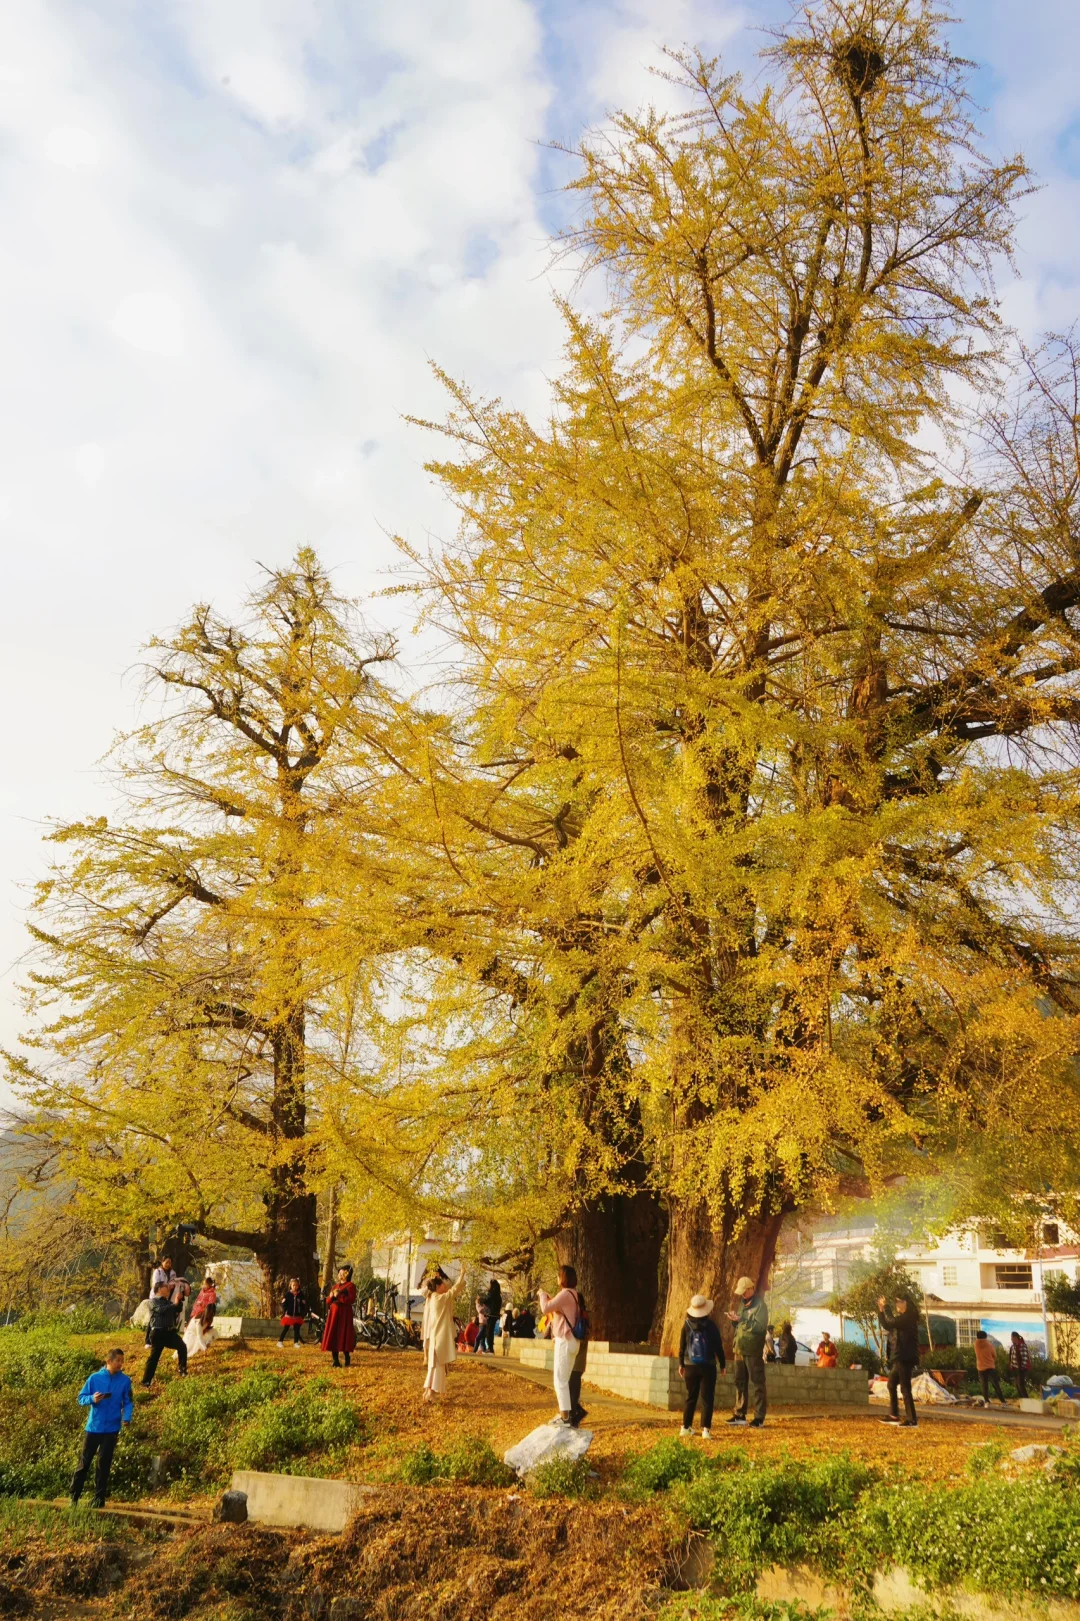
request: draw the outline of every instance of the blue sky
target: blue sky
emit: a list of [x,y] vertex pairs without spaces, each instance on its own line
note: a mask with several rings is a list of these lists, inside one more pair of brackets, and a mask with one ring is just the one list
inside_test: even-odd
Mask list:
[[[274,564],[310,541],[357,594],[377,589],[394,557],[387,533],[437,537],[449,520],[422,467],[426,444],[401,416],[441,414],[428,360],[532,411],[541,411],[561,351],[546,242],[566,207],[556,188],[566,168],[542,143],[572,140],[608,109],[666,93],[647,71],[663,44],[702,43],[754,76],[758,29],[788,14],[772,0],[544,0],[25,0],[0,14],[0,279],[5,385],[0,401],[0,657],[10,716],[0,822],[0,1041],[12,1040],[24,887],[41,869],[41,820],[99,811],[110,803],[95,763],[133,715],[139,645],[177,622],[194,599],[236,602],[259,560]],[[1044,185],[1024,206],[1017,280],[1002,283],[1006,313],[1027,336],[1071,322],[1080,307],[1080,8],[1068,0],[971,0],[953,38],[981,66],[975,82],[992,148],[1025,151]]]

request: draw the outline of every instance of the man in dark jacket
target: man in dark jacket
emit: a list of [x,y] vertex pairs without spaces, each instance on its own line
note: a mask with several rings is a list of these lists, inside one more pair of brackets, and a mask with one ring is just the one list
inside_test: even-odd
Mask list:
[[[888,1314],[886,1300],[882,1296],[878,1301],[879,1323],[888,1336],[891,1347],[891,1365],[888,1383],[891,1415],[880,1422],[897,1424],[901,1427],[917,1427],[917,1421],[911,1385],[912,1373],[919,1363],[918,1317],[914,1307],[907,1298],[898,1296],[894,1303],[894,1314]],[[900,1420],[898,1402],[898,1386],[903,1395],[906,1417]]]
[[700,1396],[702,1416],[702,1439],[710,1439],[718,1364],[721,1371],[726,1365],[720,1330],[711,1316],[714,1301],[698,1293],[690,1302],[680,1337],[679,1358],[679,1372],[686,1385],[686,1398],[680,1435],[692,1435],[695,1410]]
[[143,1388],[152,1384],[163,1349],[174,1349],[178,1355],[180,1375],[185,1375],[187,1370],[187,1346],[176,1330],[176,1321],[180,1307],[171,1301],[169,1287],[165,1284],[160,1284],[155,1291],[151,1304],[151,1313],[149,1329],[150,1355],[144,1368],[142,1379]]
[[502,1302],[501,1287],[497,1279],[492,1277],[484,1295],[480,1297],[479,1305],[486,1310],[486,1318],[481,1310],[481,1332],[477,1342],[476,1351],[494,1355],[494,1329],[501,1316],[502,1310]]
[[791,1321],[784,1321],[781,1326],[781,1331],[777,1346],[779,1363],[787,1365],[795,1365],[798,1345],[792,1330]]
[[1018,1331],[1012,1331],[1009,1352],[1009,1368],[1017,1387],[1020,1399],[1027,1397],[1027,1376],[1031,1369],[1031,1355],[1026,1341]]

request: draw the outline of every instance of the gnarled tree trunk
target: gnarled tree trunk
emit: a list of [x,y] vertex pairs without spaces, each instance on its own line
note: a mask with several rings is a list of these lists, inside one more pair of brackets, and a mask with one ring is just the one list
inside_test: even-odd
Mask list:
[[652,1190],[641,1186],[590,1202],[557,1237],[555,1245],[559,1263],[574,1265],[589,1314],[591,1335],[594,1339],[637,1344],[648,1339],[657,1299],[659,1262],[666,1224],[664,1209]]
[[767,1285],[785,1212],[768,1212],[749,1216],[734,1208],[724,1211],[717,1221],[704,1203],[672,1199],[666,1256],[668,1277],[667,1296],[660,1337],[661,1354],[676,1354],[687,1306],[693,1294],[704,1293],[715,1300],[714,1316],[722,1329],[728,1346],[732,1335],[724,1313],[733,1308],[733,1286],[741,1274],[751,1277],[760,1289]]

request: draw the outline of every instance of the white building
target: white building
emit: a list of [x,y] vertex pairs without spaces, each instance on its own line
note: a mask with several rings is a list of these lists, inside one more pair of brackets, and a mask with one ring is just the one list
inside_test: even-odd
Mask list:
[[[1043,1308],[1043,1279],[1058,1270],[1074,1280],[1080,1266],[1080,1249],[1075,1236],[1054,1223],[1044,1224],[1039,1248],[1027,1251],[1009,1248],[1003,1237],[970,1227],[951,1232],[934,1244],[899,1249],[896,1259],[920,1282],[930,1317],[931,1333],[936,1327],[943,1343],[970,1345],[980,1328],[1007,1347],[1012,1330],[1019,1330],[1034,1353],[1055,1352],[1054,1326]],[[849,1285],[855,1262],[869,1262],[873,1256],[876,1228],[872,1216],[855,1213],[840,1217],[823,1217],[791,1233],[778,1255],[772,1288],[793,1307],[792,1322],[797,1339],[814,1346],[824,1329],[837,1337],[860,1338],[856,1330],[828,1309],[829,1298]]]
[[[407,1233],[373,1246],[371,1254],[371,1267],[376,1277],[387,1279],[398,1288],[398,1311],[404,1314],[408,1300],[408,1313],[417,1321],[422,1315],[424,1301],[419,1286],[436,1256],[455,1277],[460,1242],[456,1235],[450,1240],[428,1233],[418,1235]],[[506,1276],[481,1269],[478,1276],[485,1281],[497,1275],[505,1298],[508,1292]],[[463,1302],[457,1314],[469,1316],[472,1302]]]

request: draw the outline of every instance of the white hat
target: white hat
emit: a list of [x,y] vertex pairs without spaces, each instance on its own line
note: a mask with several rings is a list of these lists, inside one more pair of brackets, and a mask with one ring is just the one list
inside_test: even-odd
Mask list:
[[713,1300],[701,1294],[696,1294],[692,1299],[687,1310],[688,1315],[697,1318],[707,1317],[712,1311],[714,1304]]
[[757,1289],[754,1280],[749,1277],[744,1275],[736,1282],[733,1293],[737,1295],[743,1295],[748,1292]]

